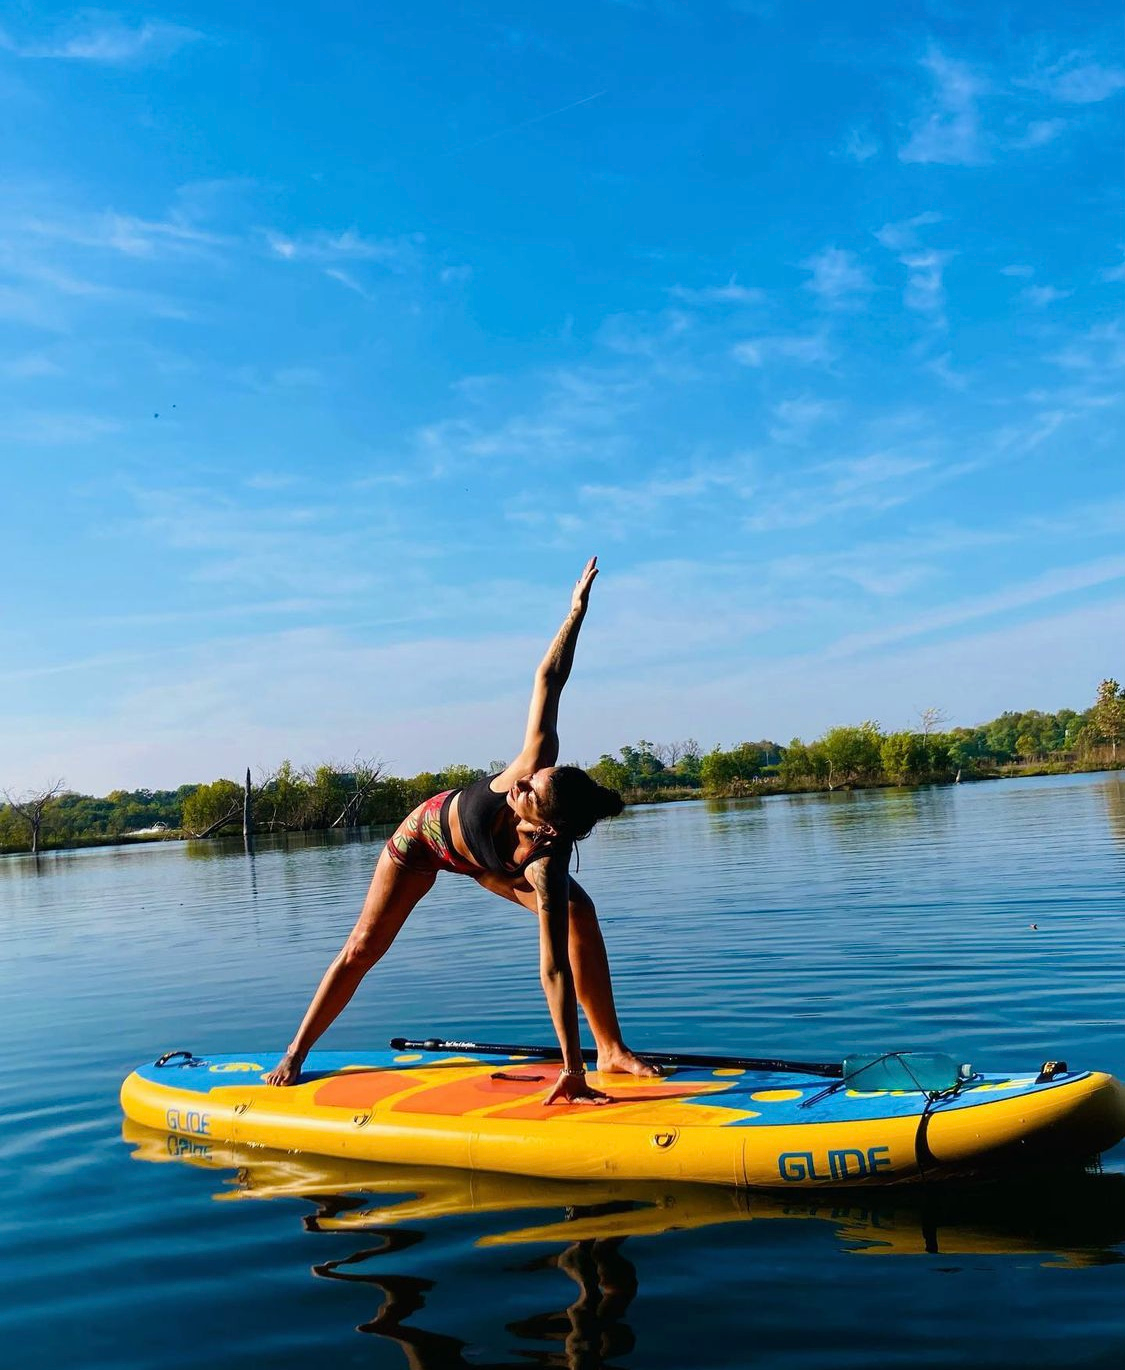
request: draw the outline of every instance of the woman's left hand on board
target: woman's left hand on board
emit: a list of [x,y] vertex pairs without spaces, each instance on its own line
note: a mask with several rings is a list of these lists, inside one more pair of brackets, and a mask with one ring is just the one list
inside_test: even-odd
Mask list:
[[600,1105],[611,1102],[610,1096],[590,1086],[584,1073],[575,1075],[562,1071],[552,1088],[543,1101],[545,1106],[553,1104],[559,1100],[570,1103]]

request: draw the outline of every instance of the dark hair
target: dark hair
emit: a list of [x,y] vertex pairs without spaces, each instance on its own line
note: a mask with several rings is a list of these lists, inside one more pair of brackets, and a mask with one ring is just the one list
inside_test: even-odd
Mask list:
[[565,765],[554,769],[548,783],[544,815],[567,839],[578,840],[587,836],[599,820],[620,814],[624,807],[623,799],[617,791],[598,784],[587,772],[576,766]]

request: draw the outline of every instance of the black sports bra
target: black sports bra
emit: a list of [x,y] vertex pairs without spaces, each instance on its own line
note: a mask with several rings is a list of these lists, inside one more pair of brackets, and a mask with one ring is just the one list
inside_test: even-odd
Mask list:
[[[528,856],[518,863],[510,863],[503,860],[496,850],[494,828],[497,816],[507,803],[507,792],[492,791],[491,784],[500,772],[471,783],[458,791],[458,814],[464,844],[473,860],[485,869],[498,874],[522,874],[526,866],[553,850],[553,839],[548,837],[537,840]],[[448,829],[447,810],[442,808],[443,828]],[[451,834],[447,830],[444,835],[452,847]]]

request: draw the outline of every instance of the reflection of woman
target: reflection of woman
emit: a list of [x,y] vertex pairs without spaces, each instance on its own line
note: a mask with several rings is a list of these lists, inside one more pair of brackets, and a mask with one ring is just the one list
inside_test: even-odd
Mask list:
[[625,1048],[616,1015],[606,954],[592,900],[567,873],[573,842],[587,835],[601,818],[621,812],[622,799],[575,766],[555,766],[559,751],[557,716],[560,696],[571,670],[576,643],[597,569],[595,557],[587,564],[576,585],[568,615],[536,672],[523,750],[503,772],[427,800],[405,819],[381,853],[361,914],[345,944],[324,975],[287,1053],[265,1081],[280,1086],[296,1082],[308,1051],[346,1006],[366,972],[385,954],[413,908],[432,887],[439,870],[471,876],[487,889],[539,914],[541,981],[562,1051],[563,1069],[544,1101],[603,1102],[607,1097],[587,1084],[580,1047],[576,1002],[581,1002],[598,1044],[598,1070],[648,1076],[659,1073]]

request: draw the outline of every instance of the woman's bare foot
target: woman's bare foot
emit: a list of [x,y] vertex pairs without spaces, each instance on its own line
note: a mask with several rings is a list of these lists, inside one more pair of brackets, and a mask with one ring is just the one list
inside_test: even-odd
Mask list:
[[303,1060],[292,1053],[287,1053],[281,1060],[276,1068],[263,1077],[266,1084],[277,1086],[288,1086],[298,1083]]
[[643,1078],[660,1078],[664,1073],[659,1067],[644,1061],[623,1045],[610,1048],[599,1048],[597,1066],[598,1072],[628,1074]]

